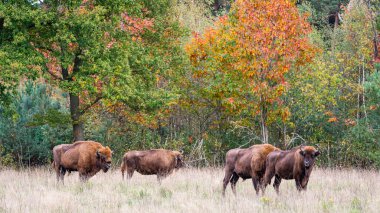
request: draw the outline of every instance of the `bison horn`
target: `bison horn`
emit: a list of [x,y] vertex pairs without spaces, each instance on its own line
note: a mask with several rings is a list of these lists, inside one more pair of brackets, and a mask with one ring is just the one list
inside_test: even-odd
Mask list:
[[111,154],[115,154],[114,153],[110,148],[111,147],[107,146],[105,148],[110,150]]
[[318,144],[315,144],[315,146],[316,146],[319,151],[320,149],[320,148]]
[[98,158],[100,158],[100,154],[98,149],[96,152],[97,159]]
[[300,147],[300,153],[303,157],[305,154],[304,145],[302,144]]

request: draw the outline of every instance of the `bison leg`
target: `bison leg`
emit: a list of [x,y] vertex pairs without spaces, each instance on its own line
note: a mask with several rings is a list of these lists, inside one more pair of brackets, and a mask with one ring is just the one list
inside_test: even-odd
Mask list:
[[302,186],[302,188],[305,192],[307,189],[307,185],[303,185],[305,186]]
[[277,175],[275,175],[275,178],[273,186],[275,189],[277,194],[279,194],[279,188],[281,181],[281,177]]
[[59,170],[61,170],[59,172],[59,176],[63,184],[64,184],[64,176],[66,173],[66,169],[65,168],[61,166]]
[[295,181],[297,190],[300,191],[302,190],[301,182],[300,179],[296,178]]
[[57,182],[59,182],[60,178],[60,168],[59,167],[55,167],[56,175]]
[[127,168],[127,165],[124,158],[123,161],[121,165],[122,179],[123,181],[124,179],[124,175]]
[[57,183],[58,183],[60,179],[60,171],[58,171],[57,173],[56,171],[56,175]]
[[78,169],[79,174],[79,178],[81,182],[86,182],[89,178],[89,174],[86,169],[87,168],[80,168],[82,169]]
[[266,187],[267,187],[267,185],[271,183],[271,180],[275,174],[275,172],[274,168],[267,167],[263,179],[261,186],[263,195],[264,195]]
[[232,175],[231,180],[230,178],[231,188],[232,190],[235,195],[236,195],[236,184],[239,178],[239,176],[237,175],[238,174],[234,172]]
[[95,176],[98,171],[94,170],[93,170],[89,172],[87,172],[86,176],[87,180],[92,177]]
[[225,170],[225,175],[223,181],[223,193],[222,191],[223,196],[225,195],[225,191],[227,186],[231,179],[233,174],[233,171],[227,168]]
[[127,180],[131,179],[134,173],[134,169],[129,169],[128,167],[127,172]]
[[61,177],[61,167],[53,161],[52,165],[53,165],[56,172],[56,177],[58,183]]
[[307,186],[309,178],[308,177],[304,177],[304,178],[301,183],[302,190],[306,190],[305,191],[307,190]]
[[252,177],[252,181],[254,188],[256,192],[256,195],[259,195],[260,183],[260,181],[258,177]]
[[166,178],[165,177],[165,176],[161,174],[157,174],[157,180],[160,185],[161,185],[162,179]]
[[157,179],[159,183],[160,185],[162,181],[162,180],[172,173],[172,171],[161,171],[163,172],[159,172],[157,175]]
[[88,179],[88,175],[85,173],[80,173],[79,176],[80,181],[82,182],[86,182]]

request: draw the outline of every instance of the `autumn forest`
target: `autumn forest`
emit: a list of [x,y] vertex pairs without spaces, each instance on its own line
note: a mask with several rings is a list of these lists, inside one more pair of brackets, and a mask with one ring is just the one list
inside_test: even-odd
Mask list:
[[380,168],[380,30],[380,2],[376,0],[191,0],[73,0],[67,1],[45,0],[1,0],[0,5],[0,167],[23,167],[49,165],[52,161],[52,149],[55,145],[81,140],[94,140],[110,147],[114,152],[113,164],[120,165],[121,156],[128,150],[158,148],[182,151],[188,164],[194,166],[220,166],[224,164],[226,152],[233,148],[245,148],[255,144],[268,143],[285,150],[303,144],[318,147],[321,153],[316,164],[321,167]]

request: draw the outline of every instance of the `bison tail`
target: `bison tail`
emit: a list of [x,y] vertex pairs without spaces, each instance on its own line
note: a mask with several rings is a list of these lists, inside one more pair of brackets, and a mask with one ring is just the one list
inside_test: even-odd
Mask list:
[[123,158],[121,166],[122,178],[124,181],[124,175],[126,168],[126,164],[124,159]]

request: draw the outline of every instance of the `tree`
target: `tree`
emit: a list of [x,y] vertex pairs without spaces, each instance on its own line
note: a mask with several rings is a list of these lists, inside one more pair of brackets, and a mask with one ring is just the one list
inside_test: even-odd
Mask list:
[[[0,153],[0,158],[2,154],[10,157],[11,161],[19,166],[26,165],[42,165],[50,162],[51,156],[51,151],[54,146],[65,142],[70,136],[69,125],[70,127],[70,119],[69,110],[64,106],[66,105],[65,98],[60,95],[60,91],[53,88],[40,80],[35,82],[29,81],[22,83],[16,95],[13,95],[11,103],[5,107],[0,105],[0,146],[4,148],[4,153]],[[9,108],[15,111],[11,116],[3,109]],[[48,113],[50,116],[46,116]]]
[[[307,66],[299,73],[301,77],[289,76],[292,87],[286,95],[287,105],[290,109],[292,116],[286,124],[289,131],[299,134],[312,143],[319,144],[321,149],[327,154],[320,159],[330,165],[356,165],[367,166],[377,164],[371,160],[372,150],[377,146],[375,126],[373,121],[377,119],[377,108],[374,102],[374,92],[376,87],[367,88],[362,86],[367,84],[367,79],[373,71],[373,34],[370,14],[365,4],[351,3],[348,7],[343,9],[344,13],[341,14],[343,21],[335,30],[332,40],[335,41],[335,49],[330,49],[329,44],[330,40],[323,40],[320,32],[315,31],[312,35],[314,41],[323,51]],[[374,82],[367,85],[374,85],[375,79],[370,79]]]
[[[228,98],[230,104],[239,104],[250,111],[251,116],[260,116],[262,143],[268,143],[268,117],[281,108],[282,102],[280,98],[287,88],[286,73],[297,70],[306,63],[310,62],[314,54],[314,50],[307,37],[311,30],[305,16],[301,16],[294,4],[287,1],[272,1],[238,0],[233,4],[230,16],[220,19],[215,28],[207,31],[203,37],[195,36],[192,42],[188,45],[187,50],[194,67],[194,72],[198,78],[215,80],[211,85],[204,84],[205,88],[212,85],[210,92],[224,98]],[[288,114],[285,109],[282,114],[285,120]],[[216,86],[220,90],[214,90]]]
[[[164,76],[168,70],[174,68],[173,63],[181,56],[161,55],[170,51],[177,54],[179,44],[175,43],[165,46],[170,41],[175,41],[181,34],[179,27],[163,18],[170,5],[169,1],[125,1],[121,0],[103,1],[82,0],[64,1],[47,0],[42,2],[18,1],[8,1],[0,6],[1,41],[0,46],[0,55],[6,55],[0,59],[1,80],[5,82],[17,82],[18,76],[36,77],[42,74],[53,84],[58,86],[69,93],[70,109],[73,128],[73,137],[75,141],[84,139],[83,115],[93,106],[103,100],[111,105],[116,102],[121,102],[137,110],[146,106],[155,98],[160,97],[158,90],[152,98],[152,88],[155,88],[157,76]],[[11,73],[17,73],[16,79],[10,79]],[[164,56],[167,63],[159,62]]]

